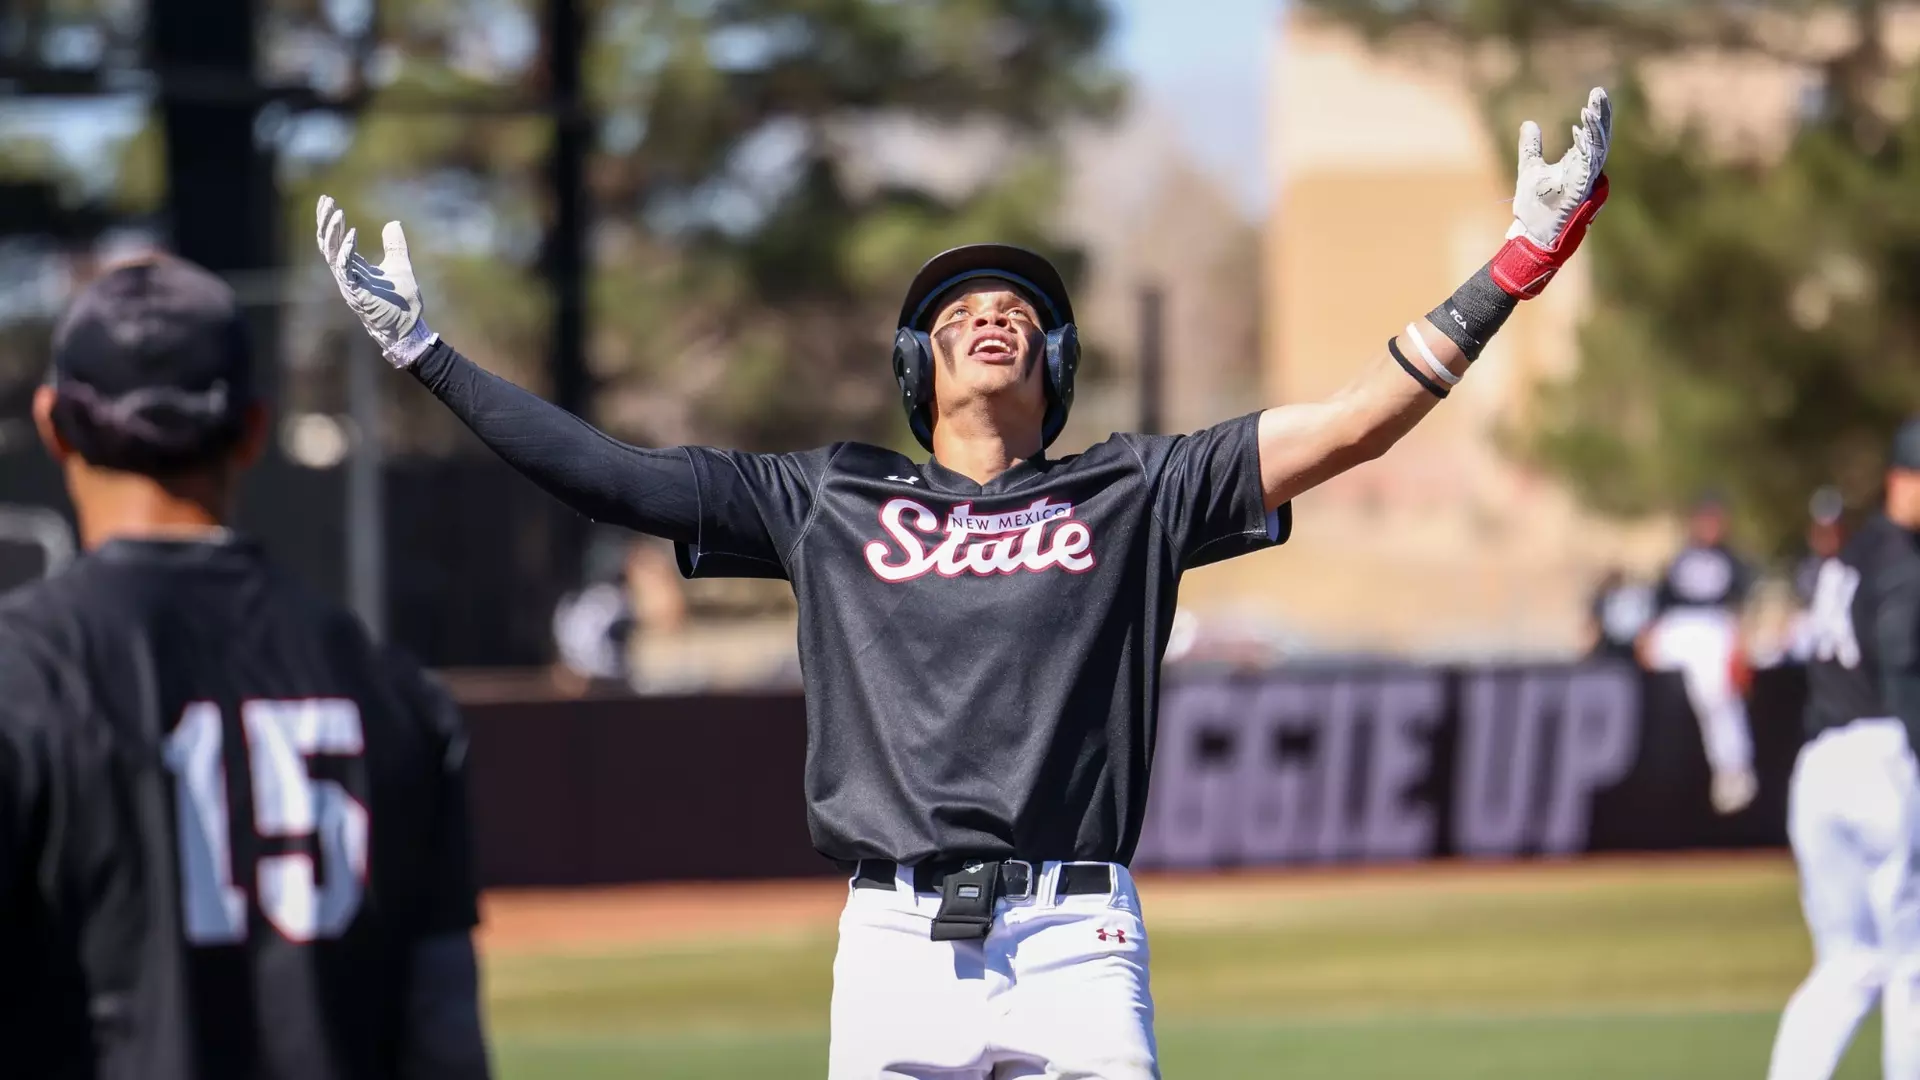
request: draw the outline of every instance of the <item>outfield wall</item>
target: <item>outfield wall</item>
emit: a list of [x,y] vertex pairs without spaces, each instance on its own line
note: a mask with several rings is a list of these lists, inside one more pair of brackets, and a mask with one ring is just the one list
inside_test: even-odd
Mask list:
[[[1451,856],[1502,859],[1612,852],[1783,845],[1786,782],[1797,747],[1804,675],[1794,668],[1758,672],[1750,699],[1761,793],[1751,808],[1727,818],[1712,812],[1698,729],[1676,675],[1646,675],[1626,667],[1531,666],[1481,669],[1365,668],[1288,669],[1254,675],[1189,672],[1169,677],[1148,814],[1136,867],[1183,868],[1402,861]],[[809,848],[801,787],[806,738],[802,702],[791,694],[469,704],[471,777],[480,871],[484,884],[559,886],[666,880],[801,877],[839,872]]]

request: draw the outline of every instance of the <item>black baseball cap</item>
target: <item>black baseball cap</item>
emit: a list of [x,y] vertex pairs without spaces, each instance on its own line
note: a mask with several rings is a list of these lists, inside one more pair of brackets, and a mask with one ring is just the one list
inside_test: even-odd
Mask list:
[[1920,471],[1920,415],[1906,420],[1898,430],[1893,440],[1889,461],[1889,466],[1896,469]]
[[1031,250],[1009,244],[981,243],[948,249],[927,262],[913,279],[901,309],[898,327],[924,331],[934,302],[955,285],[982,278],[998,278],[1016,285],[1035,300],[1046,329],[1054,329],[1075,322],[1065,283],[1056,268],[1043,256]]
[[253,357],[241,309],[231,288],[213,273],[176,256],[155,253],[115,267],[88,284],[75,297],[57,325],[53,336],[52,383],[58,391],[92,399],[110,412],[136,413],[159,407],[210,418],[239,412],[254,400]]
[[192,467],[215,457],[241,437],[247,410],[255,401],[252,352],[239,305],[230,287],[204,268],[172,255],[154,254],[114,267],[81,289],[55,327],[50,385],[55,392],[51,416],[54,426],[82,458],[96,466],[157,475]]

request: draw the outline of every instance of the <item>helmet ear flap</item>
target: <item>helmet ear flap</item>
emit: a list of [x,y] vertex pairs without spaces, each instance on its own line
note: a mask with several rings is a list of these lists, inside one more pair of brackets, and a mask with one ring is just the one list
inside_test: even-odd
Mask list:
[[1075,323],[1066,323],[1047,332],[1045,350],[1045,375],[1048,406],[1043,423],[1043,446],[1050,445],[1063,429],[1072,404],[1075,378],[1081,350]]
[[902,326],[896,332],[893,348],[893,368],[912,433],[923,448],[932,451],[931,421],[933,401],[932,345],[929,333]]

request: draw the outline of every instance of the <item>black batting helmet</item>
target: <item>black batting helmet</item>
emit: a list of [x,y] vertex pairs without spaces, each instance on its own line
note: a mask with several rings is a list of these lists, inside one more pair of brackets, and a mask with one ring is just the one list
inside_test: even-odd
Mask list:
[[932,304],[955,285],[982,277],[1008,281],[1034,298],[1045,331],[1044,379],[1047,407],[1042,430],[1043,446],[1051,444],[1064,426],[1072,401],[1074,376],[1081,353],[1071,305],[1063,279],[1051,263],[1037,252],[1011,245],[986,243],[956,247],[929,259],[914,278],[901,309],[893,347],[893,367],[913,434],[923,447],[932,451],[933,355],[927,325],[933,316]]

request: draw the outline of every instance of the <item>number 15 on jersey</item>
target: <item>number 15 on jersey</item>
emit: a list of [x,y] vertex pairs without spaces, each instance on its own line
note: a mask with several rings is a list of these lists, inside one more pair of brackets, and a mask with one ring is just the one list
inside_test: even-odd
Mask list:
[[[363,899],[368,853],[368,811],[336,781],[313,778],[307,760],[318,755],[352,757],[364,754],[363,728],[357,704],[344,698],[247,701],[241,707],[255,829],[263,837],[314,840],[325,873],[317,873],[313,857],[303,852],[261,856],[255,868],[256,891],[264,917],[286,938],[297,943],[339,936],[352,921]],[[223,748],[225,729],[218,704],[204,701],[188,704],[166,743],[165,760],[174,777],[183,918],[187,940],[196,945],[232,945],[245,941],[248,930],[247,894],[236,884],[231,840],[233,821],[227,802]]]

